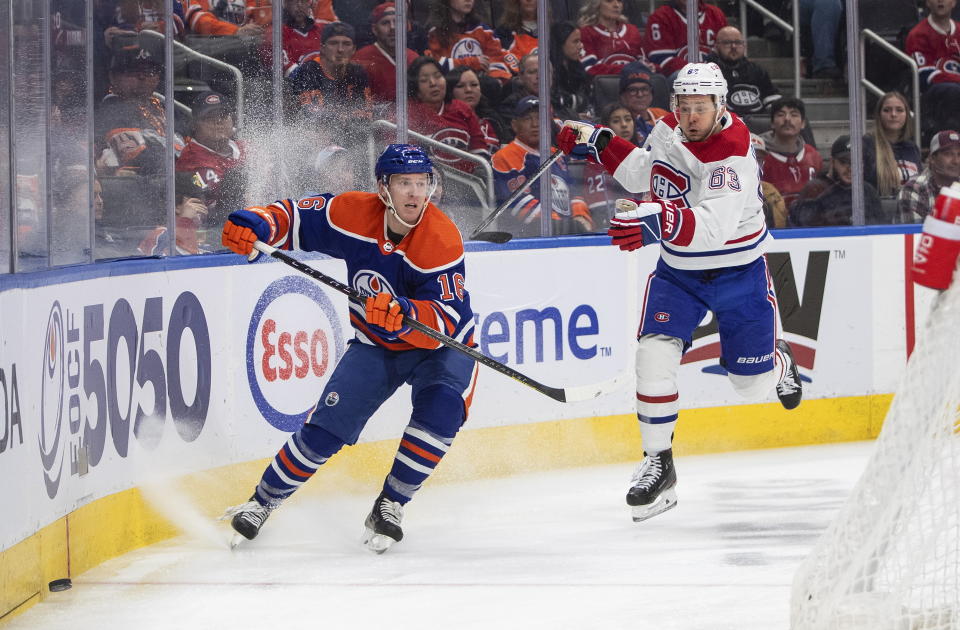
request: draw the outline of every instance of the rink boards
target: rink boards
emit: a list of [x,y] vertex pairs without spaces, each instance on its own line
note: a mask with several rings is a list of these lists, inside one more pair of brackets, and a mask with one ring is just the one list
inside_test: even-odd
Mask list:
[[[174,531],[148,507],[137,486],[176,483],[190,491],[203,511],[213,514],[246,498],[267,459],[309,413],[351,335],[345,298],[274,261],[247,265],[231,254],[195,258],[117,262],[0,278],[0,461],[6,518],[0,520],[0,616],[38,598],[50,579],[78,573],[110,557],[170,535]],[[905,282],[916,231],[851,229],[787,232],[769,248],[768,261],[781,312],[783,336],[791,342],[806,379],[804,405],[788,414],[775,402],[745,404],[737,398],[718,364],[719,345],[714,321],[703,321],[680,372],[681,417],[675,440],[678,455],[874,438],[931,296]],[[655,247],[628,254],[606,245],[602,236],[495,247],[477,247],[467,252],[467,283],[476,317],[476,341],[481,351],[550,386],[591,384],[632,369],[633,343],[646,280],[656,261]],[[638,459],[640,450],[632,386],[594,401],[563,405],[483,367],[467,424],[436,476],[436,481],[508,474],[523,470]],[[373,490],[385,474],[410,411],[408,387],[375,414],[358,443],[327,464],[304,492]],[[345,268],[337,261],[311,256],[310,265],[344,281]]]

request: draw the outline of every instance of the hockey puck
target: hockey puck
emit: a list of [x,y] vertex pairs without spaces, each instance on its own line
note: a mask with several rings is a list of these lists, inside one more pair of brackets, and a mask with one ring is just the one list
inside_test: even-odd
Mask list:
[[51,592],[58,592],[68,590],[72,587],[72,582],[70,578],[61,578],[49,582],[48,587]]

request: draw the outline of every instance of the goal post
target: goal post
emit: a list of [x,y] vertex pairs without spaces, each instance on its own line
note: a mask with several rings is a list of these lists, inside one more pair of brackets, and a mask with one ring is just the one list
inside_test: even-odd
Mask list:
[[791,630],[954,630],[960,628],[960,398],[960,280],[937,297],[903,375],[864,472],[836,518],[797,571],[792,589]]

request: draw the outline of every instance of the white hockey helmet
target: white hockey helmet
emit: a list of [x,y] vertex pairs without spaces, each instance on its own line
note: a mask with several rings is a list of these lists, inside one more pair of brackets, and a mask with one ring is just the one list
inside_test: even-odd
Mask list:
[[716,63],[710,63],[688,63],[681,69],[673,83],[673,93],[671,99],[672,110],[676,112],[679,102],[678,97],[682,95],[712,95],[718,114],[718,121],[721,114],[721,108],[726,106],[727,84],[720,69]]

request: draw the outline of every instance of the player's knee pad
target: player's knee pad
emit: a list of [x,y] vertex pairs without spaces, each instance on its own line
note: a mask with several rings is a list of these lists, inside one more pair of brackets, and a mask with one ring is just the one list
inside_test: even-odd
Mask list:
[[639,338],[636,353],[636,367],[637,391],[653,395],[662,394],[676,391],[676,379],[682,355],[683,342],[677,338],[659,334],[645,334]]
[[345,442],[339,438],[320,426],[308,423],[303,425],[298,433],[301,442],[300,447],[304,447],[310,451],[304,454],[312,461],[321,461],[330,457],[340,450]]
[[728,376],[731,383],[738,394],[745,399],[750,400],[756,400],[763,399],[776,384],[776,379],[775,372],[772,370],[767,372],[755,375],[739,375],[728,372]]
[[422,389],[414,396],[412,422],[441,437],[448,438],[453,438],[465,420],[465,403],[461,395],[451,387],[444,385],[432,385]]

